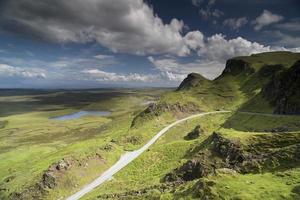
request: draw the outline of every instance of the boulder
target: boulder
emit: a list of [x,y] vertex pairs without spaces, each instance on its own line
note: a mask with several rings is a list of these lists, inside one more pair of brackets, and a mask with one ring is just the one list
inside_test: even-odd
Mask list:
[[194,129],[194,130],[188,133],[184,138],[186,140],[192,140],[197,138],[201,136],[199,135],[203,133],[203,131],[200,126],[201,125],[197,125]]

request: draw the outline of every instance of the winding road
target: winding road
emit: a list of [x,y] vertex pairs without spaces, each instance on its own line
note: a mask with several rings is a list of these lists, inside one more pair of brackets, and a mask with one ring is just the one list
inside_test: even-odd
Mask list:
[[178,124],[193,118],[201,117],[207,115],[213,114],[228,113],[232,111],[212,111],[214,112],[209,112],[198,114],[193,115],[176,121],[164,128],[160,131],[147,143],[144,146],[137,150],[132,152],[129,152],[125,154],[111,167],[100,176],[99,177],[76,193],[66,199],[69,200],[77,200],[84,196],[86,194],[90,192],[94,189],[102,184],[106,181],[112,178],[114,174],[115,174],[135,159],[139,156],[158,140],[158,139],[170,129]]

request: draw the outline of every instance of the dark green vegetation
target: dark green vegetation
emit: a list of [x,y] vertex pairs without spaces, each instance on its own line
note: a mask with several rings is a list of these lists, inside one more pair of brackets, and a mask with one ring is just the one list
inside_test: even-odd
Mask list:
[[[230,59],[222,75],[213,81],[206,79],[198,74],[190,74],[175,91],[157,90],[128,90],[52,91],[6,91],[1,94],[0,115],[0,199],[62,199],[78,190],[84,185],[90,182],[115,162],[123,153],[140,147],[167,124],[186,116],[203,111],[224,110],[231,110],[231,113],[211,115],[189,120],[172,128],[147,151],[118,173],[114,178],[84,197],[83,199],[247,199],[300,199],[300,144],[299,85],[300,76],[299,67],[300,54],[285,52],[274,52]],[[48,119],[52,117],[74,112],[79,110],[107,110],[113,113],[107,117],[87,116],[79,119],[61,122]],[[144,103],[156,101],[148,106]]]

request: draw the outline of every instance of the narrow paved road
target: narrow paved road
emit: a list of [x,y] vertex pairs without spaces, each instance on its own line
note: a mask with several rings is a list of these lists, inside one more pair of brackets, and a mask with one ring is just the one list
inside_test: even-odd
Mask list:
[[151,140],[138,150],[124,154],[119,160],[119,161],[106,171],[99,177],[79,191],[66,199],[69,200],[77,200],[84,196],[86,194],[92,191],[92,190],[111,178],[115,174],[135,159],[139,156],[145,151],[153,144],[164,134],[171,128],[177,125],[178,124],[193,118],[200,117],[211,114],[227,113],[232,111],[215,111],[213,112],[209,112],[193,115],[186,118],[181,119],[171,124],[164,128],[154,136]]

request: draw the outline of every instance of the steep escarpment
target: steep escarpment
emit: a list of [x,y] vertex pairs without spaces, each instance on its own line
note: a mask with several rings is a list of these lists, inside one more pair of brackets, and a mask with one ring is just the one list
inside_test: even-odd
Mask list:
[[281,114],[300,114],[300,59],[291,68],[284,70],[280,71],[280,73],[277,73],[273,76],[271,81],[264,87],[262,92],[263,96],[271,102],[275,106],[274,113]]
[[255,70],[252,66],[251,68],[251,64],[241,59],[233,58],[235,59],[229,59],[226,63],[226,64],[225,68],[222,74],[223,76],[229,74],[234,76],[240,74],[240,73],[244,73],[249,75],[254,73],[255,71]]

